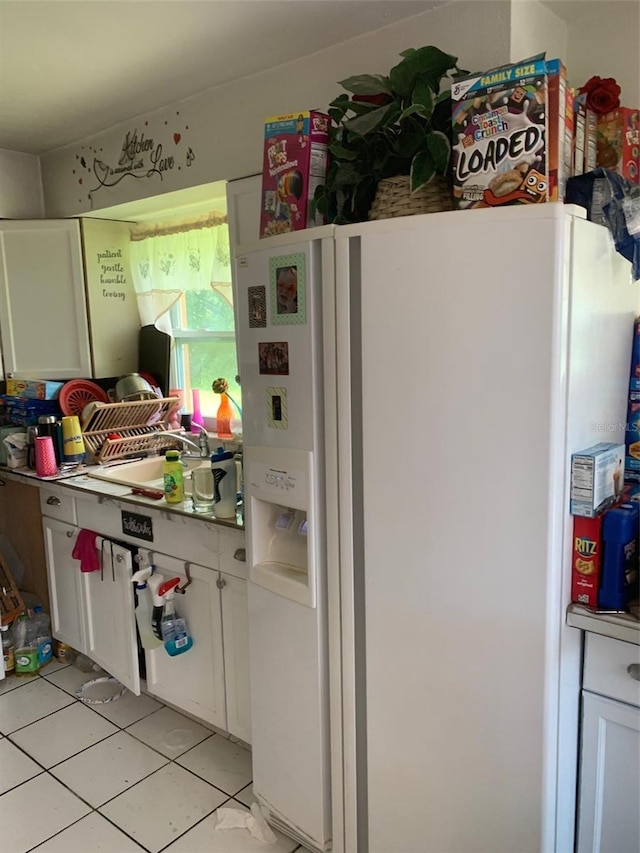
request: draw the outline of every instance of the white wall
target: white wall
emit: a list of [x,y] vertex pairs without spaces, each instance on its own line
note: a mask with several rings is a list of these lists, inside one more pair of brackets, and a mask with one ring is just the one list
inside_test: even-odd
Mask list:
[[[343,91],[336,81],[357,73],[385,73],[400,60],[399,51],[431,43],[459,57],[460,66],[474,71],[509,61],[511,0],[458,0],[280,67],[205,92],[113,128],[90,139],[42,156],[42,166],[47,217],[74,215],[213,181],[238,178],[262,171],[263,124],[266,116],[312,108],[325,108],[331,100]],[[173,156],[174,168],[145,177],[149,167],[149,151],[141,152],[142,167],[107,189],[96,181],[94,158],[116,168],[127,132],[153,140],[153,149],[162,144],[162,157]],[[115,181],[117,174],[106,179]]]
[[39,158],[35,155],[0,149],[0,218],[17,219],[42,218],[44,214],[44,201]]
[[567,64],[567,25],[565,21],[548,8],[536,0],[513,0],[511,11],[511,61],[515,62],[545,51],[547,59],[560,58]]
[[572,84],[577,87],[582,85],[593,75],[615,78],[622,88],[621,105],[636,108],[640,106],[640,1],[628,0],[624,2],[585,4],[586,8],[594,8],[584,17],[569,24],[567,63]]

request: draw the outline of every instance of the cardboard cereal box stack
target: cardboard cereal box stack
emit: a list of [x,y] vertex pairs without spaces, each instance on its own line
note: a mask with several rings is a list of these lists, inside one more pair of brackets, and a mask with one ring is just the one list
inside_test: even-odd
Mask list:
[[632,183],[640,183],[640,110],[621,107],[597,118],[597,136],[596,141],[598,166],[615,171]]
[[458,78],[452,87],[452,115],[454,174],[454,198],[458,208],[486,207],[563,200],[566,181],[571,174],[573,151],[573,109],[564,66],[559,59],[545,60],[543,55],[519,63],[497,68],[485,73]]
[[320,215],[311,217],[309,207],[317,186],[326,178],[329,116],[313,110],[267,118],[265,125],[261,203],[260,232],[261,238],[323,224],[324,220]]

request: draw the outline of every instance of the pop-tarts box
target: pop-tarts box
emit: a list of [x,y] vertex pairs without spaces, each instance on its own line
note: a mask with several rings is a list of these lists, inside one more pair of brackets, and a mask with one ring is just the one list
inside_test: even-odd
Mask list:
[[623,491],[624,473],[625,445],[602,442],[571,456],[570,511],[572,515],[593,518],[618,501]]
[[267,118],[265,125],[261,202],[260,231],[261,238],[303,229],[324,223],[324,218],[319,214],[311,216],[310,205],[318,185],[323,184],[326,178],[329,134],[329,115],[312,110]]
[[22,397],[30,399],[47,400],[52,400],[57,399],[59,392],[65,383],[61,382],[35,380],[15,379],[6,380],[6,395],[14,397]]
[[634,321],[634,334],[632,348],[632,354],[630,376],[630,383],[629,388],[630,392],[640,392],[640,316]]

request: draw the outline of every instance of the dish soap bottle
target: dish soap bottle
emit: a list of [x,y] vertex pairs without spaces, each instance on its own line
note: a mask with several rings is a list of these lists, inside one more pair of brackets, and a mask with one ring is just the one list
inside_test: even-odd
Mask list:
[[180,453],[176,450],[167,450],[165,456],[165,461],[163,465],[164,491],[165,499],[167,503],[174,504],[181,503],[184,499],[183,468],[180,459]]
[[24,677],[35,676],[39,673],[37,633],[37,627],[27,614],[23,614],[17,619],[15,630],[15,675]]
[[3,655],[5,676],[13,673],[15,669],[15,651],[13,639],[10,627],[9,625],[0,625],[0,629],[2,641],[2,647]]
[[161,624],[162,636],[167,653],[171,656],[179,655],[189,650],[193,646],[193,641],[188,632],[186,620],[178,616],[175,608],[174,597],[175,589],[180,582],[180,578],[176,577],[165,582],[158,588],[158,594],[164,598],[164,606]]
[[154,633],[152,629],[152,619],[153,607],[151,594],[147,581],[151,577],[153,569],[150,565],[132,574],[132,581],[137,585],[135,586],[138,602],[135,609],[135,615],[141,642],[144,649],[149,650],[161,647],[163,643]]

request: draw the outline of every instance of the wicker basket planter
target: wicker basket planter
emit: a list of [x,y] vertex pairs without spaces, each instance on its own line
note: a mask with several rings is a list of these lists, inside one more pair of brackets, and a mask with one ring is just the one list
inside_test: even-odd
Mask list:
[[409,176],[398,176],[380,180],[378,184],[375,197],[368,215],[369,220],[376,220],[402,216],[453,210],[453,199],[446,180],[439,175],[435,175],[430,182],[415,193],[411,194]]

